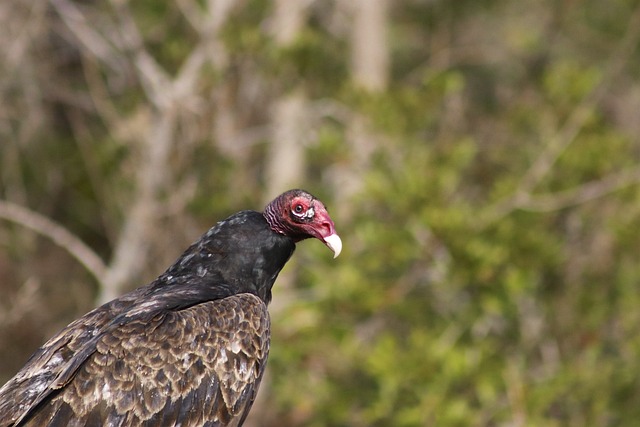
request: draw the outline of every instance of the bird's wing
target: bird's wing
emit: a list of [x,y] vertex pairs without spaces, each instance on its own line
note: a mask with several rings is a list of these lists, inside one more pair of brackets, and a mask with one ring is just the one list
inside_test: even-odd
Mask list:
[[[269,319],[265,304],[258,297],[248,294],[241,294],[217,300],[206,302],[176,311],[162,311],[152,317],[142,316],[129,318],[126,322],[112,326],[98,335],[92,352],[75,367],[72,376],[67,373],[71,368],[60,370],[44,391],[35,386],[35,393],[44,396],[39,403],[33,399],[22,408],[19,400],[15,402],[14,420],[22,420],[24,426],[83,426],[98,425],[121,426],[236,426],[241,424],[252,404],[264,370],[269,347]],[[61,342],[61,347],[49,360],[62,356],[69,346]],[[23,395],[31,392],[21,389]]]
[[0,389],[0,427],[11,426],[25,415],[43,399],[47,397],[51,392],[59,387],[54,384],[64,371],[68,371],[69,366],[83,362],[87,355],[81,355],[82,349],[91,348],[92,341],[117,313],[132,302],[127,296],[97,308],[76,320],[50,339],[34,353],[20,371]]

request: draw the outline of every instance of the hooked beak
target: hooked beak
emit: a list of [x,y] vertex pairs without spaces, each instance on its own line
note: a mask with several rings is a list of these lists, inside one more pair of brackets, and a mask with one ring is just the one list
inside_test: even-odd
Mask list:
[[340,238],[337,234],[334,233],[324,238],[323,239],[323,243],[324,242],[326,246],[334,252],[334,259],[338,257],[341,252],[342,248],[342,242]]
[[333,251],[334,255],[334,260],[341,253],[342,247],[342,242],[335,230],[335,226],[326,209],[322,203],[318,200],[314,200],[315,216],[312,229],[310,230],[310,234],[322,241],[327,247]]

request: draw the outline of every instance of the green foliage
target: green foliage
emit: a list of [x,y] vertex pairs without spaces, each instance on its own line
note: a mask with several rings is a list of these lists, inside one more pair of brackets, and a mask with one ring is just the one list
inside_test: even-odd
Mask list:
[[[467,92],[471,70],[451,70],[429,77],[425,84],[399,79],[386,93],[343,92],[343,99],[367,116],[386,139],[375,156],[350,223],[338,225],[345,235],[345,256],[323,269],[303,269],[302,283],[315,283],[313,298],[293,304],[289,311],[307,310],[314,321],[292,336],[274,337],[274,391],[288,409],[305,407],[304,425],[420,426],[424,425],[455,426],[510,424],[551,426],[570,425],[633,425],[638,414],[634,402],[640,392],[636,379],[637,332],[638,274],[630,253],[638,249],[636,189],[617,193],[598,201],[547,213],[514,210],[487,224],[494,202],[511,196],[544,145],[541,119],[553,116],[558,126],[602,82],[602,63],[583,63],[584,58],[564,50],[564,56],[545,65],[540,80],[513,80],[522,96],[513,95],[512,105],[473,111],[473,122],[442,135],[443,102],[454,96],[485,96],[480,92]],[[602,110],[594,110],[579,134],[533,191],[543,194],[572,189],[634,165],[637,139],[623,134]],[[298,357],[285,359],[285,341],[310,347]],[[320,139],[325,150],[335,146],[336,130],[326,131]],[[285,394],[294,371],[309,379]],[[526,89],[540,88],[541,98],[527,98]],[[292,320],[286,314],[276,326],[285,330]],[[488,82],[496,78],[489,67]],[[626,239],[623,230],[635,237]]]

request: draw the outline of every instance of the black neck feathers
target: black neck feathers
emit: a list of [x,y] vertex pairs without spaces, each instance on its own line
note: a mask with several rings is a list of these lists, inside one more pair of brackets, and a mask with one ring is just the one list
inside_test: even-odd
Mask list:
[[191,294],[197,298],[216,299],[241,293],[251,293],[260,297],[267,305],[271,299],[271,288],[279,273],[295,250],[295,244],[292,239],[271,229],[262,213],[251,211],[242,211],[218,223],[187,249],[182,255],[157,281],[156,286],[172,288],[172,292]]

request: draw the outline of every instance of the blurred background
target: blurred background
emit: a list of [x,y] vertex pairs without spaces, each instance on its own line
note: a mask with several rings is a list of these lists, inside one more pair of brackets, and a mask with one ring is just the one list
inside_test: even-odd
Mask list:
[[221,0],[125,1],[22,0],[0,2],[0,382],[6,381],[49,336],[91,308],[153,279],[208,227],[239,209],[258,209],[287,188],[304,187],[326,202],[345,245],[337,260],[318,242],[303,242],[274,287],[272,348],[267,375],[247,426],[636,426],[640,415],[640,4],[637,0],[536,0],[527,2],[459,0]]

